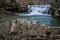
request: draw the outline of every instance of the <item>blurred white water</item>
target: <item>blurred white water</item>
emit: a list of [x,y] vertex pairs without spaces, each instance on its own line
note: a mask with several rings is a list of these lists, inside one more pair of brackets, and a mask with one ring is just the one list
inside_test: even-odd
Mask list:
[[51,6],[52,5],[29,5],[28,8],[29,14],[19,14],[25,16],[36,15],[45,15],[50,16],[52,15],[48,14],[48,11]]

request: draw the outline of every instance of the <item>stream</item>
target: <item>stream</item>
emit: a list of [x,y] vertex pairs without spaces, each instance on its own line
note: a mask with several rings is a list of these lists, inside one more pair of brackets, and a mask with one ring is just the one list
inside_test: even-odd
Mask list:
[[19,18],[23,18],[28,20],[29,21],[35,22],[41,24],[45,24],[49,26],[60,26],[60,19],[51,18],[53,17],[49,14],[48,15],[48,11],[51,6],[52,5],[29,5],[28,8],[28,12],[26,13],[21,13],[18,15],[13,17],[3,18],[5,19],[0,19],[0,23],[4,23],[6,21],[15,20],[13,19]]

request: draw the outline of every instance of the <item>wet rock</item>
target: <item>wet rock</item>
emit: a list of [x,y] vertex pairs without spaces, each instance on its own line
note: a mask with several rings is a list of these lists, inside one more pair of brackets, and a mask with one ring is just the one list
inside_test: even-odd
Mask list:
[[10,30],[10,32],[14,32],[16,28],[16,20],[12,20]]
[[58,8],[55,12],[55,16],[53,17],[59,18],[60,16],[60,8]]
[[5,36],[4,36],[0,34],[0,40],[5,40]]

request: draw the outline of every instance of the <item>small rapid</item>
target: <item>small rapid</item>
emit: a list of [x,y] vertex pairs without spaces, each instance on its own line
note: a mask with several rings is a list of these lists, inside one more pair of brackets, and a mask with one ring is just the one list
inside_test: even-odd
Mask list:
[[30,5],[29,4],[28,9],[29,14],[19,14],[22,16],[26,16],[37,15],[43,15],[50,16],[52,15],[48,14],[48,11],[51,6],[52,5]]
[[5,19],[0,19],[0,24],[6,22],[6,21],[15,20],[17,18],[23,18],[29,21],[30,21],[41,24],[45,24],[51,26],[60,26],[60,19],[58,19],[52,18],[52,17],[48,12],[48,11],[51,7],[51,5],[29,5],[28,8],[28,12],[24,13],[26,12],[22,13],[21,13],[18,15],[13,17],[3,18]]
[[49,5],[29,5],[28,8],[28,13],[22,13],[19,15],[21,18],[25,18],[29,21],[35,22],[41,24],[45,24],[51,26],[60,26],[60,20],[52,18],[52,17],[48,12],[48,10],[53,6]]

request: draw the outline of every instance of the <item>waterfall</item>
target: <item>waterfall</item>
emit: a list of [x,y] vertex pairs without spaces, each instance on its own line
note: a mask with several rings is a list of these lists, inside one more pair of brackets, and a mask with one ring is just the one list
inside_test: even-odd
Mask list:
[[[26,16],[33,15],[48,15],[48,11],[51,6],[52,5],[30,5],[29,4],[28,9],[29,14],[20,14],[23,15],[28,15]],[[50,14],[49,13],[49,15],[50,15]]]
[[[22,18],[23,18],[34,23],[45,24],[51,26],[60,26],[60,22],[59,24],[60,20],[56,19],[54,19],[49,13],[48,15],[48,10],[53,6],[49,5],[29,5],[28,8],[28,12],[26,13],[20,13],[19,17]],[[56,15],[57,15],[57,14],[56,13]]]

